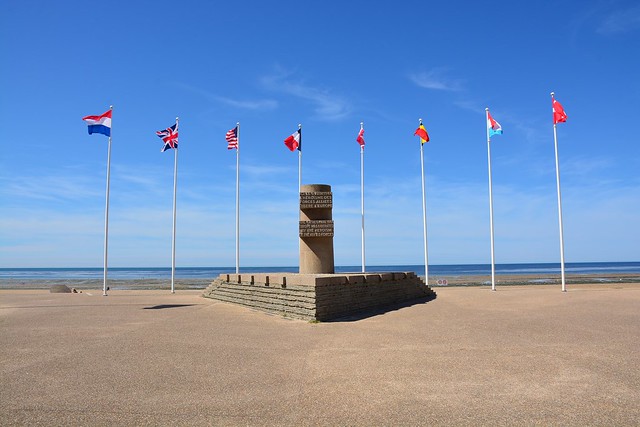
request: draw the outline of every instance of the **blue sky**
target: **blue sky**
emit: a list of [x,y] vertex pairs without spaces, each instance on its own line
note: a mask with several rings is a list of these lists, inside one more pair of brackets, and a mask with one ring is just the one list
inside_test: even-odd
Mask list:
[[104,4],[8,0],[0,17],[2,150],[0,154],[0,267],[102,266],[107,137],[88,134],[82,116],[100,114],[113,105],[109,263],[113,267],[171,265],[173,152],[160,153],[161,142],[154,133],[180,119],[176,265],[181,266],[233,266],[235,261],[235,154],[226,150],[225,132],[241,121],[241,266],[297,266],[297,155],[286,150],[283,140],[303,123],[303,183],[330,183],[334,192],[335,264],[360,265],[360,155],[356,137],[361,120],[366,124],[365,184],[367,264],[419,264],[423,261],[419,141],[412,135],[421,117],[432,139],[425,147],[429,259],[432,264],[490,263],[487,157],[484,108],[488,106],[505,133],[492,139],[492,158],[496,262],[560,262],[554,152],[550,92],[563,104],[570,119],[558,127],[566,261],[640,261],[640,139],[637,125],[640,109],[640,7],[636,1],[496,2],[321,2],[114,1]]

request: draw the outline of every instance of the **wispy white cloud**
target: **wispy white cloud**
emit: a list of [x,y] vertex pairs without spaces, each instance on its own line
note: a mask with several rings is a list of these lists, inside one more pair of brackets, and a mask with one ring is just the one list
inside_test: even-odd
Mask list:
[[631,32],[640,29],[640,6],[637,5],[630,8],[616,10],[608,14],[598,27],[596,31],[601,34],[606,35],[611,35]]
[[261,79],[262,84],[268,89],[281,92],[308,101],[314,105],[314,111],[317,119],[330,121],[340,119],[347,116],[351,111],[351,107],[348,101],[341,97],[332,93],[330,90],[309,85],[302,81],[297,81],[293,79],[293,73],[279,68],[276,73],[266,76]]
[[463,80],[450,77],[446,75],[448,70],[444,68],[435,68],[431,70],[409,74],[409,78],[413,83],[422,88],[428,89],[450,91],[460,91],[463,87]]
[[604,157],[596,157],[598,158],[582,156],[579,157],[575,156],[565,160],[561,166],[563,175],[578,177],[583,177],[590,178],[594,176],[598,176],[599,181],[602,182],[601,177],[603,176],[601,172],[615,165],[612,159]]
[[0,194],[8,200],[18,196],[21,199],[33,199],[54,201],[66,200],[66,201],[98,196],[101,194],[102,187],[98,188],[98,181],[87,177],[74,174],[64,175],[62,174],[46,173],[35,175],[25,175],[18,177],[0,177]]
[[249,175],[252,177],[260,178],[266,176],[270,176],[284,174],[290,172],[291,168],[279,166],[266,165],[244,164],[242,167],[242,173]]
[[138,165],[132,166],[125,166],[115,165],[112,169],[112,178],[125,184],[127,189],[138,188],[146,192],[157,192],[166,187],[162,181],[158,179],[158,176],[166,175],[170,177],[173,171],[169,172],[161,167],[145,165],[144,168]]
[[275,110],[278,106],[278,102],[274,100],[269,99],[257,100],[238,100],[224,97],[220,96],[214,96],[213,98],[224,104],[237,108],[241,109],[256,110]]
[[180,82],[174,84],[182,89],[199,95],[205,98],[215,102],[221,103],[225,105],[240,109],[251,110],[275,110],[278,106],[278,101],[271,99],[246,99],[242,100],[218,95],[204,89]]
[[479,103],[471,100],[455,100],[457,101],[453,101],[453,104],[458,107],[464,110],[471,111],[476,113],[480,113],[480,112],[484,113],[484,108],[486,108]]

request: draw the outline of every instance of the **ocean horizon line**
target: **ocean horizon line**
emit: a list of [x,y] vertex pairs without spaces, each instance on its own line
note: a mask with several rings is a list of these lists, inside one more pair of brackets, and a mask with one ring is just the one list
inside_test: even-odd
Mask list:
[[[102,267],[61,267],[11,268],[1,267],[0,272],[0,280],[54,280],[58,279],[79,280],[99,279],[103,278],[104,271]],[[629,261],[627,262],[597,262],[565,263],[565,273],[570,274],[640,274],[640,261]],[[553,275],[560,274],[560,263],[509,263],[495,264],[495,275]],[[485,276],[491,274],[491,264],[429,264],[429,275],[435,277]],[[108,279],[123,279],[127,280],[146,279],[165,279],[171,276],[171,267],[108,267]],[[176,267],[175,277],[183,279],[207,279],[214,278],[221,274],[235,274],[235,267]],[[418,264],[371,265],[366,267],[365,273],[372,274],[395,271],[412,271],[421,276],[424,275],[424,265]],[[297,273],[299,266],[247,267],[240,266],[240,274],[263,273]],[[335,273],[362,273],[360,265],[335,266]]]
[[[5,270],[95,270],[103,270],[103,266],[41,266],[35,267],[0,267],[0,271]],[[631,261],[585,261],[565,262],[565,266],[570,265],[598,265],[613,264],[617,265],[626,264],[640,264],[640,260],[633,260]],[[560,262],[506,262],[504,263],[496,263],[495,266],[512,266],[525,265],[548,266],[556,265],[560,268]],[[429,267],[473,266],[490,266],[490,263],[483,263],[466,262],[462,263],[449,263],[429,264]],[[181,269],[235,269],[234,265],[224,266],[186,265],[184,266],[176,266],[176,270]],[[405,264],[383,263],[366,265],[367,268],[390,267],[424,267],[424,264],[415,264],[409,263]],[[289,269],[294,268],[298,268],[298,265],[248,265],[244,266],[240,266],[240,270],[244,268],[249,269],[264,268],[268,269],[281,268]],[[108,270],[115,269],[171,269],[171,266],[108,266]],[[334,266],[341,269],[346,268],[361,268],[361,264],[343,264]]]

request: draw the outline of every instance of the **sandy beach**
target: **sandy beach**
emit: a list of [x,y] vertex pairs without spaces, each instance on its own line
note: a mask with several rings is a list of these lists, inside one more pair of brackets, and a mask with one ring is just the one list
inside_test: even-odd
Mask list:
[[284,318],[204,298],[198,289],[175,292],[144,290],[111,291],[107,298],[97,289],[75,294],[54,294],[41,290],[0,290],[0,425],[330,425],[637,425],[640,418],[640,284],[619,283],[614,285],[573,285],[563,294],[558,286],[508,286],[493,292],[485,287],[439,287],[437,299],[368,316],[327,323],[312,323]]

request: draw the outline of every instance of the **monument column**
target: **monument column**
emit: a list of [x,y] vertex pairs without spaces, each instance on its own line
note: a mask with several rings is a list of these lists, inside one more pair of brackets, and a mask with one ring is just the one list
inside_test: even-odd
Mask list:
[[299,272],[314,274],[335,274],[333,245],[334,227],[332,216],[332,199],[331,186],[322,184],[301,185],[300,194],[300,217],[299,226],[300,248],[300,261]]

